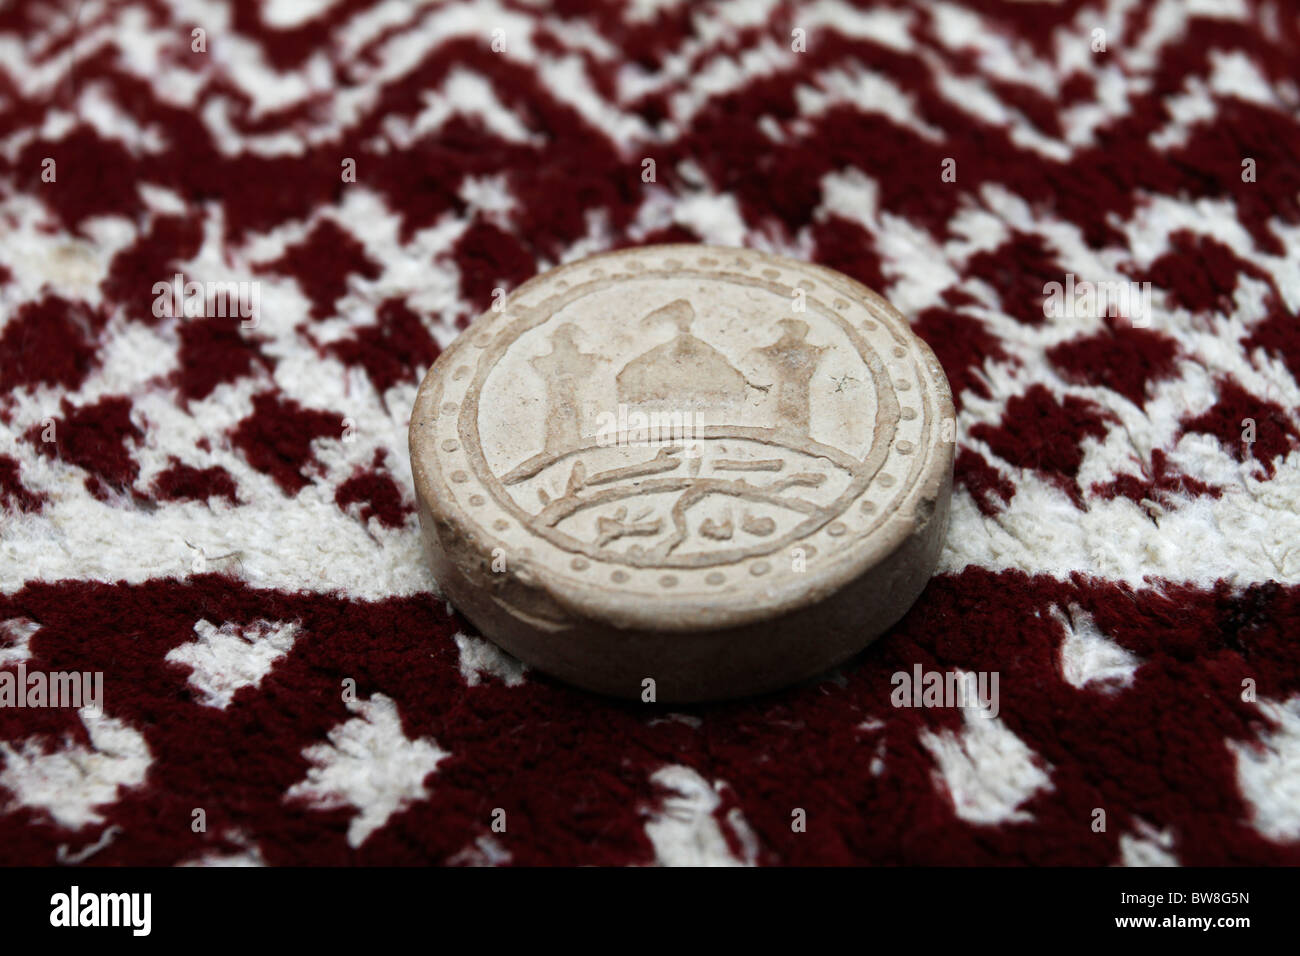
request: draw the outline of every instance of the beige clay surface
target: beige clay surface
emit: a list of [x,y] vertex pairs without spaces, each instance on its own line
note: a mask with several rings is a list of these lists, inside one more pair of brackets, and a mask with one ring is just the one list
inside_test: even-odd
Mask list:
[[488,637],[528,664],[584,688],[627,697],[683,702],[768,691],[814,675],[852,656],[905,613],[932,574],[947,526],[954,444],[951,392],[934,354],[883,299],[841,273],[749,250],[679,245],[638,248],[589,258],[537,276],[481,317],[442,354],[421,386],[411,418],[410,445],[422,527],[435,574],[449,599]]

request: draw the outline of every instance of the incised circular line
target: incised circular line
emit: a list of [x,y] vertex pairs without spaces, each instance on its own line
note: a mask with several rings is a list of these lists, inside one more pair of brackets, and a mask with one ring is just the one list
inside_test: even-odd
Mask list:
[[[748,558],[769,554],[817,531],[822,525],[843,513],[862,494],[889,455],[900,416],[896,392],[879,355],[844,318],[810,295],[806,300],[847,337],[870,372],[877,397],[877,411],[872,440],[865,458],[860,459],[852,480],[837,499],[777,540],[708,554],[706,563],[697,561],[699,554],[657,559],[594,547],[557,531],[538,536],[564,551],[583,554],[603,563],[645,567],[696,568],[738,563]],[[480,394],[486,379],[505,352],[521,335],[550,321],[562,308],[593,293],[627,280],[604,276],[566,289],[531,307],[509,307],[504,311],[526,313],[497,335],[477,363],[475,374],[461,402],[458,430],[471,468],[498,506],[530,528],[534,517],[519,506],[487,465],[478,440],[477,425]],[[784,286],[733,273],[718,274],[686,266],[669,273],[659,269],[638,273],[637,278],[694,276],[701,279],[762,289],[779,297],[784,295]]]

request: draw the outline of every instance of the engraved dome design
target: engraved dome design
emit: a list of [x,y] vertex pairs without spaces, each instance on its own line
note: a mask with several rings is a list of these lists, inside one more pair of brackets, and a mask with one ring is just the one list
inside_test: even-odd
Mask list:
[[618,399],[623,404],[649,406],[690,403],[701,405],[728,405],[743,402],[746,383],[743,375],[716,349],[691,333],[690,329],[695,317],[695,310],[686,299],[679,299],[646,315],[641,321],[641,326],[653,326],[661,322],[669,322],[677,328],[677,334],[671,341],[657,346],[629,361],[617,375]]

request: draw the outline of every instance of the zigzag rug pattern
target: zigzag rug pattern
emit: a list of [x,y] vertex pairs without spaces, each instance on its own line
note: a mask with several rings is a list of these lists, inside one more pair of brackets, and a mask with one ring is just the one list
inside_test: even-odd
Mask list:
[[[0,691],[33,674],[103,673],[102,715],[86,707],[0,706],[0,862],[12,864],[1300,864],[1300,17],[1276,3],[787,3],[402,3],[356,0],[268,3],[107,2],[10,5],[0,12]],[[889,297],[937,352],[955,392],[959,444],[952,524],[938,574],[906,619],[860,656],[823,680],[757,700],[677,709],[600,700],[528,671],[483,640],[443,602],[421,556],[405,433],[415,389],[433,359],[497,294],[558,263],[607,249],[669,241],[754,246],[836,267]],[[998,713],[892,705],[896,676],[919,671],[999,675]],[[1048,287],[1078,280],[1149,289],[1148,314],[1044,310]]]

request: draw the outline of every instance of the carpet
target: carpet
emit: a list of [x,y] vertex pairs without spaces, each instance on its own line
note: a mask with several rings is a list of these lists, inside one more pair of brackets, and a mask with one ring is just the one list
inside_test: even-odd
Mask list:
[[[604,2],[86,2],[0,7],[0,862],[11,864],[668,864],[1300,864],[1300,19],[1291,5],[1268,2]],[[405,435],[416,385],[439,352],[498,295],[548,267],[601,250],[662,242],[704,242],[776,251],[839,269],[889,297],[942,360],[959,408],[953,519],[938,573],[906,618],[857,658],[819,680],[756,700],[680,708],[596,698],[529,671],[480,638],[442,599],[422,560]],[[950,674],[997,689],[987,707],[952,701]]]

